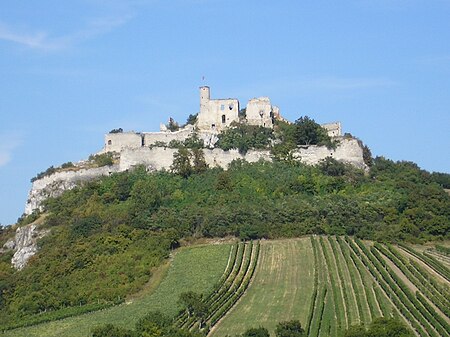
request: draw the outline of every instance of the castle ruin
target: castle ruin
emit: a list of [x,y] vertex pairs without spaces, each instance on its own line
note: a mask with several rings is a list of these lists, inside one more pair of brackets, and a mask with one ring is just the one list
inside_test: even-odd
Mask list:
[[[285,120],[281,117],[279,108],[271,104],[269,97],[265,97],[253,98],[249,100],[245,109],[241,111],[239,100],[234,98],[218,99],[211,99],[210,87],[206,86],[199,87],[200,101],[200,108],[195,125],[187,125],[176,131],[171,131],[162,123],[159,132],[129,132],[109,133],[105,135],[105,140],[103,152],[120,152],[125,149],[135,149],[143,147],[148,147],[163,144],[168,144],[172,141],[177,141],[182,142],[196,132],[200,139],[202,139],[206,147],[213,148],[218,139],[218,134],[228,128],[234,123],[243,122],[252,125],[269,128],[273,128],[275,120]],[[331,137],[337,137],[342,136],[341,124],[337,122],[322,125]]]

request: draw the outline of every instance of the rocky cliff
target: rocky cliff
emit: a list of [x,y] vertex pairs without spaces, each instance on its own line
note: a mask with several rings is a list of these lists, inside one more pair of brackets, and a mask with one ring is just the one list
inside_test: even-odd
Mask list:
[[27,216],[37,209],[40,209],[43,201],[50,197],[56,197],[66,190],[72,189],[79,183],[83,181],[87,181],[119,171],[119,165],[114,165],[102,167],[67,170],[58,172],[34,181],[29,192],[24,212]]
[[[87,168],[61,171],[34,181],[30,190],[25,208],[25,214],[31,214],[33,210],[40,209],[43,201],[49,197],[57,197],[64,191],[75,187],[78,183],[90,180],[116,172],[126,171],[137,165],[145,165],[149,171],[160,170],[164,169],[169,170],[173,160],[173,156],[178,150],[174,148],[164,147],[141,147],[137,148],[125,148],[120,152],[119,163],[115,165],[95,168]],[[363,149],[356,139],[346,139],[342,138],[335,149],[330,149],[324,146],[300,146],[293,154],[294,158],[309,165],[313,165],[328,157],[351,164],[358,168],[367,169],[363,159]],[[203,150],[206,162],[211,167],[221,167],[226,169],[233,160],[240,159],[250,162],[256,162],[260,160],[272,161],[270,150],[249,150],[245,155],[240,153],[236,150],[224,151],[218,148]]]
[[12,266],[17,269],[22,269],[26,264],[31,257],[36,254],[37,250],[38,250],[37,241],[48,233],[48,231],[42,230],[38,230],[38,226],[35,222],[31,224],[17,228],[14,238],[11,239],[4,244],[3,250],[14,250],[14,254],[11,261]]

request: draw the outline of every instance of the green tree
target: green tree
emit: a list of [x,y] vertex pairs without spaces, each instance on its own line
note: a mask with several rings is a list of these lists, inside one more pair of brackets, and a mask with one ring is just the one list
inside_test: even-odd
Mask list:
[[92,331],[92,337],[138,337],[138,335],[134,332],[130,330],[112,325],[113,324],[106,324],[106,325],[94,328]]
[[270,337],[270,335],[267,329],[262,327],[258,327],[260,328],[251,328],[245,331],[242,335],[242,337]]
[[367,334],[368,337],[413,337],[414,335],[412,331],[406,327],[406,325],[399,320],[394,318],[386,318],[382,317],[374,320],[370,325]]
[[179,125],[174,119],[170,117],[169,119],[169,123],[167,124],[166,125],[167,129],[173,132],[179,130]]
[[312,119],[307,116],[303,116],[305,117],[301,117],[295,121],[295,130],[294,134],[296,145],[324,145],[331,146],[331,140],[327,133],[325,129],[323,128]]
[[162,314],[162,313],[158,311],[154,311],[149,313],[145,316],[139,319],[136,324],[136,331],[140,336],[145,337],[156,337],[163,336],[167,334],[167,330],[170,328],[172,323],[170,319]]
[[200,148],[194,148],[192,149],[193,163],[193,172],[199,174],[197,173],[202,173],[206,171],[208,168],[208,166],[205,159],[203,150]]
[[232,185],[231,175],[229,171],[222,171],[217,174],[215,187],[217,190],[230,191],[233,189],[233,183]]
[[301,325],[300,321],[296,320],[290,320],[292,321],[287,321],[278,323],[276,327],[275,333],[277,337],[303,337],[305,336],[305,332]]
[[343,337],[413,337],[414,333],[403,324],[402,322],[395,318],[387,318],[381,317],[377,318],[369,325],[367,331],[364,325],[351,326],[345,333]]
[[186,148],[179,148],[179,150],[174,154],[174,158],[173,163],[171,167],[171,171],[185,178],[189,177],[193,172],[193,170],[190,159],[191,159],[191,155],[188,149]]
[[198,113],[194,114],[189,114],[188,119],[187,117],[186,125],[190,124],[194,126],[197,121]]
[[207,308],[206,304],[202,301],[202,295],[196,293],[192,291],[181,293],[179,301],[185,308],[189,316],[195,316],[201,320],[205,316],[207,312]]

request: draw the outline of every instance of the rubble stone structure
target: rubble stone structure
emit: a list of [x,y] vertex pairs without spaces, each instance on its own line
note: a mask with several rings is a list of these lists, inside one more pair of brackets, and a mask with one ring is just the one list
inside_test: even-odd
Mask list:
[[[273,128],[274,120],[282,120],[287,122],[281,115],[278,107],[271,104],[270,99],[266,97],[253,98],[249,100],[244,113],[240,117],[240,104],[238,100],[234,98],[220,99],[211,99],[210,88],[206,86],[199,87],[200,108],[195,125],[188,125],[176,131],[170,131],[162,124],[159,132],[144,132],[140,133],[134,132],[109,133],[105,135],[105,142],[102,152],[120,152],[126,149],[137,149],[143,147],[161,146],[163,144],[168,144],[172,141],[182,142],[196,133],[199,138],[203,139],[205,147],[213,148],[217,140],[220,133],[231,126],[233,122],[241,122],[262,127]],[[340,122],[336,122],[322,125],[331,137],[338,137],[342,136],[342,131]]]
[[323,124],[321,126],[325,129],[326,129],[329,136],[332,137],[338,137],[342,136],[342,132],[341,123],[339,122],[335,122],[331,123]]
[[[254,98],[250,100],[247,105],[246,112],[246,119],[248,124],[253,125],[272,128],[273,124],[274,115],[273,113],[274,107],[272,106],[268,97],[261,97],[259,98]],[[278,108],[277,110],[279,115]]]
[[225,99],[210,99],[210,89],[208,86],[204,86],[200,88],[200,111],[198,115],[196,125],[200,130],[216,132],[217,131],[221,131],[229,127],[232,122],[239,121],[239,100],[231,98]]

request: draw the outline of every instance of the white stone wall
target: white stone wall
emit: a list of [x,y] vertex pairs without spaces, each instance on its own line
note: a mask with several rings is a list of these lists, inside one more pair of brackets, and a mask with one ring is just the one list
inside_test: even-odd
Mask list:
[[124,150],[121,154],[119,168],[120,171],[124,171],[129,169],[137,165],[144,165],[150,170],[156,170],[169,169],[173,162],[173,154],[179,150],[173,148],[161,147],[155,147],[151,148],[147,147],[143,147],[138,149],[128,149]]
[[210,91],[209,87],[200,87],[200,111],[198,115],[196,125],[200,130],[205,131],[216,132],[221,131],[228,127],[233,122],[239,120],[239,100],[230,98],[228,99],[210,99]]
[[[66,171],[58,172],[35,181],[29,193],[25,209],[25,214],[31,214],[34,209],[39,209],[43,201],[49,197],[56,197],[66,190],[73,188],[80,182],[90,180],[116,172],[127,170],[137,165],[143,164],[150,170],[169,170],[173,162],[173,155],[179,150],[165,147],[141,147],[137,148],[126,148],[121,151],[119,165],[107,166],[98,168],[82,169],[75,171]],[[362,148],[356,139],[349,139],[339,138],[339,145],[334,149],[329,149],[323,146],[301,146],[293,154],[295,158],[306,164],[313,165],[328,157],[351,164],[359,168],[368,169],[364,163]],[[219,167],[226,168],[234,159],[242,159],[252,163],[262,160],[272,161],[269,150],[250,150],[243,156],[236,150],[224,151],[218,148],[213,149],[204,149],[205,160],[210,167]],[[214,134],[200,133],[200,137],[214,136]]]
[[[357,140],[351,139],[341,139],[339,145],[334,149],[328,149],[324,146],[318,146],[312,145],[298,148],[294,153],[294,157],[306,164],[311,165],[316,164],[327,157],[331,157],[337,160],[351,164],[357,167],[365,169],[366,167],[363,161],[362,150]],[[144,147],[139,149],[126,149],[121,153],[120,164],[120,171],[128,170],[134,166],[141,164],[145,165],[151,170],[159,170],[164,169],[169,170],[173,162],[173,155],[179,150],[170,148],[156,147],[150,148]],[[237,150],[224,151],[218,148],[212,149],[203,149],[206,163],[211,167],[218,167],[227,168],[230,163],[236,159],[242,159],[251,162],[256,162],[260,160],[272,161],[270,150],[250,150],[244,155],[240,154]]]
[[339,161],[351,164],[362,169],[367,169],[365,163],[364,165],[362,148],[356,139],[342,139],[339,140],[339,145],[334,149],[329,149],[324,146],[315,146],[317,145],[303,146],[299,147],[294,153],[294,157],[304,163],[310,165],[316,164],[327,157],[331,157]]
[[[169,170],[173,162],[173,156],[179,150],[171,148],[157,147],[150,148],[145,147],[138,149],[127,149],[122,152],[120,162],[120,171],[125,171],[137,165],[145,165],[150,170],[160,170],[164,169]],[[268,151],[250,150],[244,155],[240,154],[237,150],[224,151],[217,148],[215,149],[203,149],[206,163],[211,167],[221,167],[226,169],[231,162],[236,159],[242,159],[251,162],[256,162],[262,159],[263,160],[271,161],[270,152]]]
[[187,138],[189,138],[194,132],[194,126],[188,125],[184,128],[173,132],[169,131],[159,132],[155,132],[143,133],[144,141],[144,146],[150,146],[158,142],[162,142],[167,144],[174,140],[182,142]]
[[119,152],[125,148],[137,148],[142,146],[142,138],[141,134],[133,132],[125,132],[121,133],[109,133],[105,135],[104,149],[103,152]]
[[328,123],[320,125],[325,129],[327,130],[328,136],[333,137],[338,137],[342,136],[342,132],[341,123],[339,122],[335,122],[331,123]]
[[251,125],[255,125],[260,126],[271,128],[273,127],[272,114],[272,106],[268,97],[262,97],[258,98],[254,98],[249,101],[246,108],[246,115],[247,123]]

